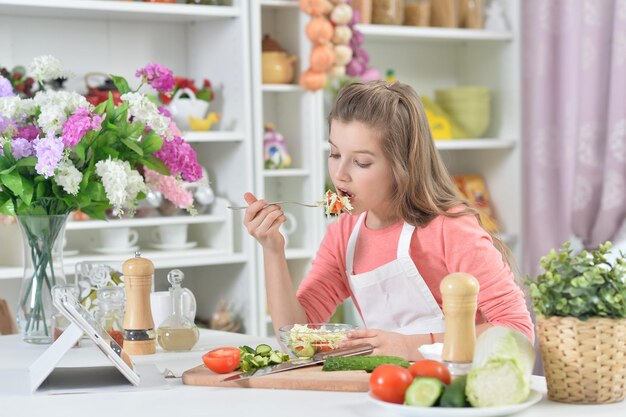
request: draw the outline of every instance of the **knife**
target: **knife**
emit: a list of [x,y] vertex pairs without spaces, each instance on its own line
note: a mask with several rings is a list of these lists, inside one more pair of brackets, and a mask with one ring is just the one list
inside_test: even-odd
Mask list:
[[310,366],[322,363],[329,357],[342,357],[367,355],[373,353],[373,346],[370,344],[360,344],[352,347],[337,349],[327,352],[320,352],[316,354],[311,358],[290,360],[290,361],[245,372],[228,377],[221,381],[222,382],[244,380],[250,378],[262,376]]

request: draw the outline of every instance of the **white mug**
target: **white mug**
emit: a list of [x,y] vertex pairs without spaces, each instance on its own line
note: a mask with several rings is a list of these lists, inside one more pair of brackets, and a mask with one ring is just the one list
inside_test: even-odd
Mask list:
[[100,230],[100,234],[101,244],[103,248],[112,249],[128,249],[135,245],[138,241],[139,235],[136,230],[127,227],[123,228],[109,228]]
[[165,225],[157,226],[152,232],[152,239],[154,243],[175,246],[181,246],[187,243],[188,224],[177,224],[175,225]]
[[297,222],[296,217],[292,214],[288,212],[283,212],[284,216],[286,217],[286,221],[280,226],[280,230],[284,237],[285,241],[285,245],[287,248],[289,240],[288,236],[293,233],[294,233],[297,228]]
[[[154,329],[157,329],[163,322],[167,318],[172,314],[172,306],[170,292],[168,291],[159,291],[150,293],[150,303],[152,315],[154,323]],[[190,297],[186,296],[186,293],[183,293],[183,311],[186,317],[190,319],[193,323],[195,319],[196,312],[194,308],[195,304]]]

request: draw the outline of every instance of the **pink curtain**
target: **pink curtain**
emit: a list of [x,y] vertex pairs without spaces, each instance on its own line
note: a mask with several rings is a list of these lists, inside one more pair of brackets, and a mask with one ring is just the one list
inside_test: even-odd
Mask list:
[[626,0],[524,0],[522,24],[523,99],[524,223],[524,271],[532,276],[539,272],[539,258],[576,234],[587,248],[611,240],[626,217]]

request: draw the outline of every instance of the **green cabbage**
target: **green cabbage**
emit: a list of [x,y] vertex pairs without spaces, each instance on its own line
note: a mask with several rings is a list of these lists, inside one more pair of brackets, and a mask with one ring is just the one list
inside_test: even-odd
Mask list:
[[522,403],[528,399],[530,392],[530,381],[535,359],[535,351],[533,346],[525,335],[515,330],[499,326],[490,328],[479,336],[476,343],[472,366],[467,378],[466,393],[469,402],[475,407],[501,406]]

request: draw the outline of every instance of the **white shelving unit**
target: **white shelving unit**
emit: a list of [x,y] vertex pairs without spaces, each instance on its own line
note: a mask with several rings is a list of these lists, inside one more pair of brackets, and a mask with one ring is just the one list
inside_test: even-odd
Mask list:
[[[196,150],[200,163],[208,170],[210,183],[218,199],[208,213],[197,216],[154,217],[105,221],[68,222],[66,234],[69,250],[79,249],[79,254],[64,258],[65,273],[72,274],[77,261],[123,261],[134,254],[102,255],[95,252],[99,230],[104,228],[129,227],[139,232],[139,245],[143,255],[156,263],[156,289],[167,288],[165,276],[169,268],[182,268],[189,278],[186,282],[198,298],[198,315],[208,319],[223,297],[243,320],[245,332],[258,334],[259,321],[258,312],[254,248],[241,224],[241,214],[227,209],[229,202],[241,202],[243,193],[254,188],[250,59],[249,4],[248,0],[233,0],[230,6],[211,6],[99,0],[0,0],[0,54],[3,66],[26,65],[37,55],[53,54],[78,76],[67,81],[66,88],[84,93],[86,88],[81,77],[92,70],[125,76],[131,85],[137,85],[134,71],[150,62],[157,62],[171,68],[175,74],[199,80],[209,78],[219,93],[209,110],[220,113],[221,121],[210,132],[188,132],[184,135]],[[153,250],[150,244],[150,231],[157,225],[188,224],[190,240],[198,243],[194,248],[183,250]],[[0,294],[10,302],[15,302],[22,272],[20,245],[11,245],[13,252],[0,254]],[[19,239],[18,227],[6,226],[0,235],[0,245],[4,248]]]
[[[322,133],[319,119],[322,108],[323,97],[321,92],[311,93],[298,86],[297,74],[307,67],[310,43],[304,35],[304,26],[310,18],[299,11],[298,1],[281,1],[259,0],[251,2],[250,25],[251,29],[253,120],[255,155],[256,193],[269,201],[285,200],[306,201],[318,201],[322,194],[322,163],[320,150]],[[293,214],[297,221],[296,231],[290,235],[286,253],[291,274],[297,285],[309,268],[320,240],[320,225],[323,218],[322,211],[311,208],[289,206],[282,209]],[[296,79],[291,84],[263,84],[261,70],[261,42],[264,34],[270,34],[291,55],[297,55],[300,69],[296,68]],[[274,170],[264,169],[263,159],[263,128],[265,123],[272,123],[285,138],[292,161],[291,168]],[[261,330],[264,336],[272,332],[271,325],[267,325],[263,263],[260,248],[257,248],[257,274],[259,278],[259,295],[258,304]]]

